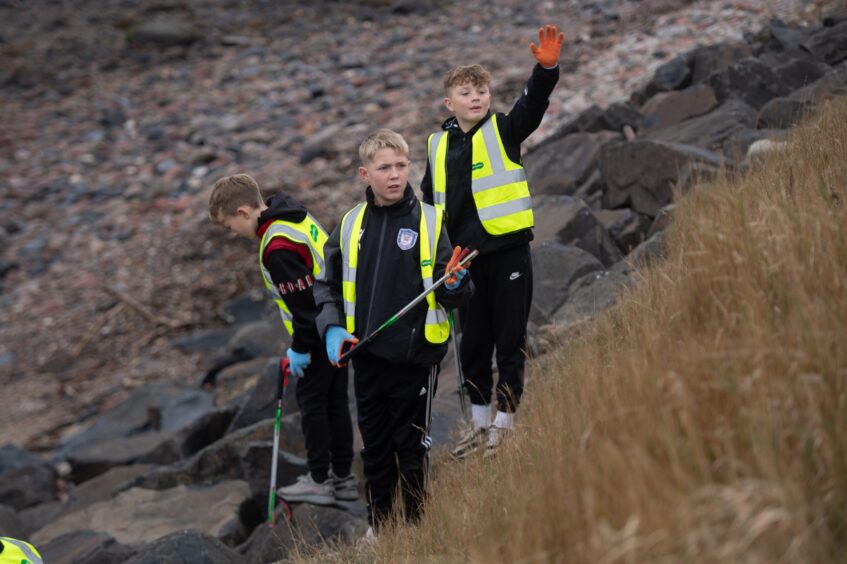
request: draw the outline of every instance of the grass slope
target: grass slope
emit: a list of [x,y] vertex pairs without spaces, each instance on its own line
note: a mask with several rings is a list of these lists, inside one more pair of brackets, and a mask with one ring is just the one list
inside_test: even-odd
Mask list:
[[847,145],[847,101],[836,100],[793,133],[789,150],[772,154],[742,177],[720,179],[678,199],[674,224],[667,233],[667,260],[639,275],[639,284],[613,309],[552,353],[530,364],[528,387],[515,438],[495,461],[436,462],[431,499],[421,526],[384,531],[374,546],[345,547],[297,557],[325,562],[692,562],[843,562],[847,556]]

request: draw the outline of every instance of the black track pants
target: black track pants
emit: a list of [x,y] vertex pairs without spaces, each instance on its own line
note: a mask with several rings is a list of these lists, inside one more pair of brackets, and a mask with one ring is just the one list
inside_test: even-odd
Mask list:
[[311,350],[312,361],[305,371],[305,376],[297,381],[296,398],[301,411],[302,421],[302,429],[304,434],[310,473],[317,483],[326,480],[330,466],[336,475],[343,477],[349,475],[353,457],[352,443],[353,433],[348,397],[348,373],[346,368],[338,369],[329,364],[325,351],[322,347]]
[[354,382],[358,413],[358,423],[364,446],[362,450],[370,524],[378,527],[390,513],[399,482],[405,506],[406,518],[413,523],[418,520],[426,490],[428,467],[428,452],[431,442],[428,432],[431,421],[432,400],[437,383],[437,366],[430,367],[391,363],[363,352],[353,360]]
[[514,412],[519,404],[523,389],[526,337],[526,331],[532,298],[533,281],[530,248],[528,244],[519,247],[479,257],[472,262],[470,273],[475,286],[475,291],[469,303],[460,310],[460,321],[462,329],[461,350],[460,356],[466,382],[465,387],[473,404],[486,406],[491,401],[493,382],[491,359],[495,349],[499,377],[496,390],[498,411]]

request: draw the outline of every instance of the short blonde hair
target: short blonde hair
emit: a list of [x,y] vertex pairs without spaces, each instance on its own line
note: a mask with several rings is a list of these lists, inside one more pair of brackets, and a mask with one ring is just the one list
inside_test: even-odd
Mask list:
[[491,79],[491,75],[485,68],[478,64],[462,66],[455,67],[447,73],[444,78],[444,85],[445,91],[449,92],[452,87],[465,84],[471,84],[478,87],[490,85]]
[[372,161],[376,153],[380,150],[386,148],[392,149],[408,158],[409,154],[409,148],[407,143],[401,135],[389,129],[379,129],[368,135],[359,147],[359,156],[363,165]]
[[250,176],[245,173],[220,178],[214,185],[209,201],[209,215],[212,221],[218,222],[221,217],[228,217],[235,216],[238,208],[242,206],[248,206],[252,208],[259,208],[263,202],[258,183]]

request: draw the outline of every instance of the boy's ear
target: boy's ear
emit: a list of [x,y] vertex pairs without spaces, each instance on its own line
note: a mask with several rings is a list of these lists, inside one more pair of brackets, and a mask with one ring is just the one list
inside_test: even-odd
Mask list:
[[444,104],[447,108],[449,111],[453,112],[454,110],[452,102],[450,98],[446,96],[443,100]]
[[360,177],[365,183],[369,183],[369,177],[368,172],[366,167],[362,166],[361,165],[358,169],[358,173]]
[[251,209],[249,206],[243,205],[238,207],[237,206],[236,213],[237,215],[243,218],[249,218],[250,216]]

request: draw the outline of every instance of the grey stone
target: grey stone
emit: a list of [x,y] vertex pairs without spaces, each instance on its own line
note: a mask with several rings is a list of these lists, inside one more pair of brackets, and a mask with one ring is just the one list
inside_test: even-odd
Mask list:
[[616,272],[606,271],[589,274],[575,281],[568,290],[568,299],[565,303],[553,316],[553,323],[564,326],[570,326],[586,318],[594,317],[613,306],[621,294],[633,284],[628,276]]
[[0,504],[0,536],[6,536],[14,538],[26,538],[29,532],[25,529],[14,508],[8,505]]
[[[194,531],[186,531],[173,533],[139,546],[136,556],[126,562],[128,564],[239,564],[245,561],[237,553],[212,536]],[[250,560],[247,562],[271,562],[267,560]]]
[[[241,406],[230,426],[229,432],[246,427],[264,419],[275,417],[277,383],[279,376],[279,359],[275,357],[267,360],[262,374],[248,398]],[[289,384],[285,394],[283,405],[283,413],[287,415],[299,411],[296,400],[296,392],[297,378],[289,378]]]
[[163,536],[190,528],[215,537],[221,533],[227,523],[237,516],[239,507],[249,496],[249,486],[244,480],[225,480],[210,486],[178,486],[164,490],[154,490],[135,488],[121,492],[112,499],[97,503],[62,517],[32,535],[33,544],[42,544],[69,532],[81,530],[92,530],[109,534],[122,544],[131,546],[155,540]]
[[620,252],[613,240],[593,214],[591,210],[583,201],[567,196],[546,196],[536,200],[536,236],[539,244],[547,240],[556,240],[564,244],[576,246],[592,254],[604,264],[611,265],[621,258]]
[[[269,489],[273,450],[273,441],[256,441],[248,444],[247,449],[242,460],[243,472],[249,483],[251,495],[261,497],[266,502]],[[297,477],[308,472],[308,468],[305,459],[280,449],[278,455],[277,480],[276,488],[293,484]],[[288,444],[280,446],[288,449]]]
[[227,344],[227,350],[231,355],[234,351],[242,350],[251,358],[265,356],[278,355],[288,347],[291,340],[279,318],[272,321],[258,321],[242,325]]
[[651,224],[651,220],[647,216],[638,213],[628,208],[622,208],[613,210],[599,210],[594,212],[595,216],[614,239],[621,251],[625,254],[642,242]]
[[643,134],[648,132],[666,128],[694,117],[705,114],[712,110],[718,103],[712,88],[705,84],[697,84],[683,90],[657,94],[648,100],[642,109],[644,116],[640,124],[639,132]]
[[533,247],[532,257],[533,265],[533,299],[530,320],[538,325],[549,323],[553,313],[566,301],[568,288],[572,282],[588,273],[603,270],[603,264],[589,253],[574,246],[564,245],[553,240]]
[[736,100],[730,100],[715,110],[705,115],[695,117],[674,126],[649,133],[643,138],[680,144],[690,145],[711,151],[720,151],[725,141],[732,136],[742,130],[755,128],[757,116],[757,111],[742,101]]
[[833,66],[847,59],[847,20],[833,26],[824,28],[812,34],[801,46],[813,55],[819,60]]
[[810,114],[815,105],[811,103],[784,97],[774,99],[765,104],[759,112],[756,124],[756,127],[760,129],[768,129],[772,128],[781,129],[785,129],[790,128],[797,124],[803,117]]
[[367,521],[342,510],[331,507],[323,507],[307,504],[301,504],[293,509],[293,520],[303,541],[308,545],[315,546],[340,543],[352,544],[363,537],[368,527]]
[[238,552],[242,555],[245,562],[276,562],[285,560],[296,545],[297,541],[295,528],[285,520],[279,511],[274,527],[269,525],[261,525],[256,528],[248,540],[238,548]]
[[665,231],[658,231],[650,236],[646,241],[637,247],[622,261],[614,266],[612,271],[625,274],[639,269],[651,266],[659,262],[665,257],[666,249],[666,238]]
[[[126,401],[98,419],[91,427],[69,438],[60,452],[73,466],[72,479],[78,482],[87,480],[117,465],[126,464],[145,459],[162,463],[173,462],[173,456],[154,456],[158,448],[169,441],[189,440],[196,437],[199,432],[190,425],[205,417],[213,410],[213,396],[207,392],[193,388],[166,383],[157,383],[144,386],[134,391]],[[183,454],[190,452],[190,444],[186,444],[186,449]],[[215,420],[215,416],[209,416],[207,422]]]
[[595,168],[600,149],[605,143],[622,138],[619,133],[605,131],[596,133],[576,133],[539,145],[526,155],[524,162],[527,173],[527,180],[533,194],[572,194]]
[[650,140],[638,140],[632,142],[611,144],[605,147],[600,156],[600,169],[607,183],[607,190],[604,197],[604,205],[608,208],[617,208],[627,205],[635,211],[653,217],[664,206],[671,202],[673,196],[672,187],[677,180],[680,172],[686,163],[696,161],[719,166],[724,162],[720,155],[691,146]]
[[748,57],[735,63],[723,72],[713,74],[707,81],[713,89],[718,100],[722,103],[730,99],[739,99],[756,109],[760,109],[764,104],[774,98],[787,95],[792,91],[789,85],[781,81],[775,70],[759,59],[752,57]]
[[724,154],[730,162],[739,163],[745,160],[749,147],[755,142],[762,139],[782,140],[789,134],[787,130],[744,129],[743,129],[731,135],[728,139],[724,141],[722,148]]
[[37,547],[42,557],[43,561],[52,564],[110,564],[128,561],[134,554],[134,550],[119,543],[111,536],[105,533],[88,530],[79,530],[66,533],[55,538],[43,545]]
[[0,504],[8,505],[17,511],[56,499],[56,483],[57,475],[53,466],[39,457],[13,444],[7,444],[0,448]]
[[127,33],[127,38],[131,43],[140,44],[149,44],[162,47],[182,45],[189,45],[200,39],[200,33],[189,23],[179,18],[167,17],[159,17],[143,22],[132,28]]
[[753,54],[752,50],[748,45],[741,43],[729,43],[706,46],[695,49],[691,54],[691,80],[692,84],[700,83],[714,73],[723,72],[736,62]]
[[692,77],[691,62],[690,55],[684,54],[675,57],[666,63],[658,67],[651,81],[645,88],[645,93],[648,98],[659,92],[665,92],[685,88],[691,81]]

